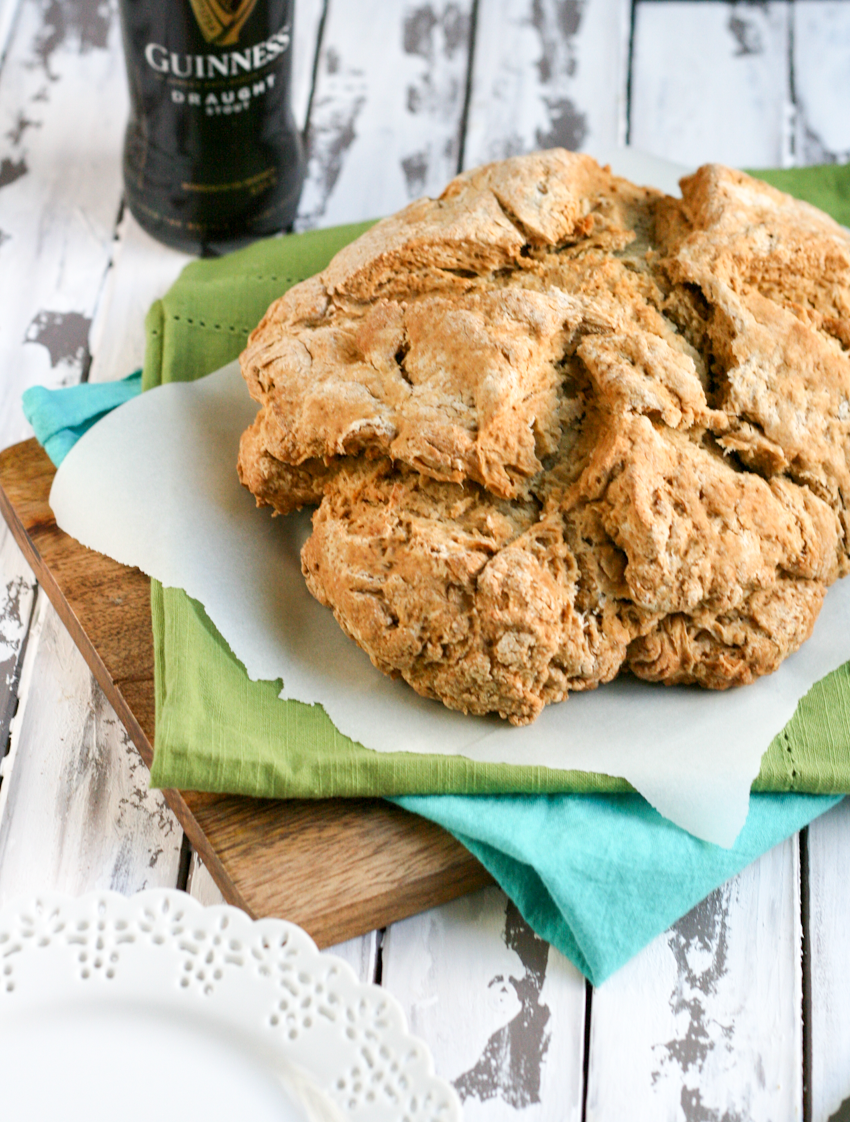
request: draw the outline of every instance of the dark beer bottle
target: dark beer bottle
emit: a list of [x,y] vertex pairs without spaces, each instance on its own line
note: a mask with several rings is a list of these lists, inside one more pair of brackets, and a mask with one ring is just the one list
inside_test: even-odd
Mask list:
[[203,254],[216,254],[291,226],[304,175],[303,148],[290,108],[293,0],[121,0],[122,30],[130,89],[131,112],[125,139],[123,166],[126,200],[139,223],[155,238],[180,249]]

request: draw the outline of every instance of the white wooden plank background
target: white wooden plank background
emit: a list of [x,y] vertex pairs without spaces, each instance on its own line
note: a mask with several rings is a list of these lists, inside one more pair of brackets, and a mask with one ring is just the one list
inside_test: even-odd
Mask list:
[[850,156],[850,72],[850,6],[843,0],[817,0],[811,3],[797,3],[793,10],[793,43],[794,89],[796,106],[795,121],[797,163],[804,165],[849,161]]
[[785,166],[791,162],[791,133],[789,51],[790,5],[783,0],[754,4],[734,4],[672,0],[636,4],[632,68],[630,144],[688,166],[716,160],[741,167]]
[[13,722],[9,769],[0,788],[0,904],[30,892],[34,884],[51,886],[74,895],[93,889],[112,889],[126,894],[148,887],[172,886],[176,883],[182,832],[160,792],[148,790],[148,773],[126,732],[92,678],[80,654],[55,612],[39,594],[21,676],[21,704]]
[[2,67],[13,25],[20,4],[20,0],[3,0],[0,4],[0,67]]
[[56,385],[78,381],[88,362],[88,331],[106,273],[121,193],[120,153],[128,103],[114,0],[50,6],[29,1],[20,5],[0,78],[0,261],[0,365],[0,414],[4,444],[29,435],[19,403],[22,390],[33,383]]
[[850,864],[850,799],[846,801],[813,823],[808,829],[809,889],[809,933],[808,942],[811,965],[811,1013],[810,1024],[812,1061],[811,1084],[813,1122],[826,1122],[850,1096],[850,891],[846,872]]
[[630,0],[595,0],[591,3],[565,3],[561,0],[479,0],[476,26],[473,77],[463,160],[466,167],[543,147],[561,146],[590,152],[605,151],[625,141],[628,74],[628,49],[631,9]]
[[328,0],[297,0],[295,6],[294,21],[291,102],[296,125],[303,132],[306,128],[313,83],[313,75],[321,30]]
[[357,4],[330,0],[312,105],[308,174],[299,208],[297,229],[341,224],[391,213],[419,195],[438,193],[457,171],[467,74],[472,0],[438,0],[434,3],[387,3],[383,0],[362,0]]
[[[437,193],[459,167],[566,138],[591,152],[623,138],[680,163],[719,159],[748,166],[848,158],[850,3],[819,0],[725,3],[715,0],[465,0],[441,2],[298,0],[293,104],[302,125],[311,104],[309,170],[298,226],[326,225],[385,213],[423,192]],[[793,839],[738,878],[591,995],[589,1088],[583,1088],[585,987],[569,963],[538,946],[494,889],[451,905],[337,948],[364,980],[380,974],[435,1053],[438,1070],[461,1085],[469,1118],[676,1118],[692,1122],[799,1118],[803,1109],[799,879]],[[142,361],[142,313],[187,259],[152,243],[126,214],[119,228],[120,145],[127,103],[113,0],[0,0],[0,440],[5,445],[26,434],[17,402],[24,384],[75,382],[89,364],[95,381],[122,376]],[[0,901],[33,884],[79,892],[98,884],[131,891],[145,883],[176,883],[182,836],[165,807],[142,788],[135,756],[42,596],[26,643],[19,709],[0,785]],[[811,1004],[811,1118],[824,1122],[850,1094],[850,1016],[846,1013],[850,908],[843,874],[850,845],[850,813],[844,806],[809,829]],[[31,577],[8,536],[0,536],[1,724],[14,708],[15,678],[33,597]],[[219,898],[205,870],[194,861],[188,888],[205,902]],[[310,85],[324,16],[316,89]]]
[[34,576],[5,524],[0,521],[0,571],[4,584],[0,592],[0,768],[2,767],[12,719],[17,707],[17,694],[21,660],[30,622],[35,593]]
[[797,1119],[802,1117],[802,1044],[798,849],[794,838],[775,848],[704,902],[593,992],[587,1121],[626,1118],[638,1103],[643,1118],[699,1120]]
[[[0,120],[7,124],[2,162],[7,174],[0,198],[0,225],[3,229],[0,330],[4,376],[0,412],[3,445],[28,434],[19,405],[20,391],[29,383],[64,384],[79,380],[89,362],[89,328],[107,270],[121,194],[119,152],[127,101],[115,5],[82,4],[69,11],[30,3],[21,5],[17,20],[2,24],[11,31],[8,57],[0,78]],[[182,834],[160,796],[146,793],[146,771],[47,601],[41,596],[35,623],[29,635],[18,709],[0,791],[0,897],[8,899],[40,883],[78,892],[97,886],[134,891],[145,885],[175,884]],[[15,589],[23,562],[11,544],[0,557],[7,592]],[[14,601],[7,596],[3,610],[7,616]]]
[[[0,338],[6,398],[0,398],[0,437],[4,446],[29,434],[20,409],[20,393],[26,384],[71,384],[87,372],[91,354],[90,327],[108,281],[121,196],[120,151],[127,110],[126,81],[120,47],[116,4],[87,1],[68,7],[24,2],[11,29],[7,62],[0,74],[0,122],[12,122],[1,157],[17,176],[0,189],[0,226],[7,235],[0,249],[2,304]],[[159,793],[147,793],[147,772],[47,600],[42,595],[27,647],[18,708],[0,790],[0,897],[6,900],[39,884],[74,892],[105,886],[130,893],[144,886],[176,884],[182,833]],[[121,357],[110,365],[109,378],[124,375],[123,356],[139,342],[138,306],[116,307],[109,339]],[[0,554],[0,578],[8,588],[21,562]],[[120,328],[126,317],[136,325],[127,332]]]
[[[145,345],[144,320],[150,305],[165,293],[192,257],[157,242],[140,227],[129,210],[125,208],[118,226],[103,289],[93,320],[90,334],[92,358],[89,373],[90,382],[110,381],[124,377],[143,365]],[[116,331],[115,324],[122,324],[122,330]]]
[[582,1110],[585,982],[573,965],[533,933],[501,891],[493,887],[394,925],[386,933],[383,951],[383,982],[404,1006],[412,1030],[431,1046],[437,1071],[452,1082],[464,1102],[465,1118],[471,1122],[522,1118],[534,1122],[546,1119],[580,1122]]
[[[846,872],[850,858],[850,800],[812,824],[808,830],[809,948],[811,975],[810,1033],[811,1039],[811,1122],[825,1122],[844,1105],[844,1118],[850,1107],[850,901]],[[819,0],[813,4],[796,4],[793,13],[794,50],[795,136],[797,161],[802,164],[850,161],[850,118],[845,110],[850,101],[850,4]]]

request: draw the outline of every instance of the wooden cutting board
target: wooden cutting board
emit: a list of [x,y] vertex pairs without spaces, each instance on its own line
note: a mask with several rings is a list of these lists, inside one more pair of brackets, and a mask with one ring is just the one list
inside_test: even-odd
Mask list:
[[[486,871],[454,838],[438,826],[380,799],[264,800],[168,789],[164,795],[227,900],[257,917],[272,916],[293,920],[308,931],[320,947],[330,946],[460,896],[492,881]],[[155,725],[154,666],[148,577],[84,547],[57,528],[47,499],[56,469],[36,440],[31,440],[0,452],[0,509],[40,583],[62,619],[148,767],[152,763]]]

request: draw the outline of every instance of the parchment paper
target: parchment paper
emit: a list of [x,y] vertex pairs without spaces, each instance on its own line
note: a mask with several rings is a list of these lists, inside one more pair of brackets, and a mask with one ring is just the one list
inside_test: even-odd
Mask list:
[[107,416],[72,448],[56,475],[50,499],[59,526],[87,546],[133,566],[200,601],[252,679],[283,680],[280,697],[321,704],[339,730],[372,750],[466,755],[477,760],[596,771],[626,778],[659,812],[699,837],[730,847],[745,821],[750,787],[764,750],[793,714],[796,704],[814,683],[850,657],[850,584],[842,581],[831,589],[812,638],[773,675],[747,687],[718,693],[691,687],[669,688],[623,679],[547,708],[533,725],[517,730],[499,719],[466,717],[416,695],[405,683],[384,678],[305,589],[298,553],[310,530],[309,513],[273,519],[238,482],[235,469],[239,437],[257,412],[234,363],[197,382],[165,385],[140,396]]

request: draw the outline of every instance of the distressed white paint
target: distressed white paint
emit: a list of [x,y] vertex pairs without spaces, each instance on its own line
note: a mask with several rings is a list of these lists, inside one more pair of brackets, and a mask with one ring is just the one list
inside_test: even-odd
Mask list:
[[4,760],[10,723],[15,711],[20,660],[29,625],[35,594],[35,577],[5,523],[0,518],[0,776],[7,768]]
[[383,950],[383,983],[403,1003],[412,1031],[427,1042],[433,1054],[437,1072],[454,1083],[463,1099],[467,1122],[555,1120],[579,1122],[581,1115],[585,982],[570,962],[536,938],[520,920],[519,937],[508,934],[518,915],[510,921],[504,894],[493,887],[391,926],[385,934]]
[[336,955],[344,960],[352,969],[359,980],[365,983],[371,983],[375,982],[379,943],[381,936],[380,932],[374,931],[364,935],[333,946],[327,949],[329,953]]
[[794,1120],[802,1118],[802,1056],[799,876],[799,856],[796,836],[776,847],[727,884],[593,992],[587,1122],[623,1118],[688,1122],[747,1122],[751,1119]]
[[298,229],[356,221],[391,213],[421,194],[438,194],[457,171],[460,133],[468,64],[470,0],[434,0],[430,3],[388,3],[376,0],[354,4],[331,0],[320,57],[310,125],[308,173],[296,223]]
[[643,0],[636,5],[632,82],[630,144],[649,152],[690,166],[712,161],[747,167],[785,166],[790,163],[789,48],[789,5],[779,0],[758,4],[696,3],[686,0],[659,3]]
[[631,9],[630,0],[480,0],[476,27],[473,83],[463,160],[466,167],[539,148],[559,146],[591,152],[621,144],[625,141],[627,72]]
[[[0,79],[0,122],[7,124],[8,158],[29,170],[0,190],[0,225],[7,236],[0,248],[0,337],[5,371],[0,406],[3,445],[28,435],[18,403],[24,385],[77,382],[84,368],[89,341],[88,323],[98,302],[113,243],[113,229],[120,197],[120,148],[127,109],[126,86],[115,5],[88,0],[61,10],[24,0]],[[100,886],[128,892],[150,885],[174,885],[182,833],[159,793],[147,793],[147,771],[57,617],[42,597],[38,621],[29,640],[20,690],[20,703],[0,795],[0,897],[5,899],[36,886],[77,892]],[[125,324],[114,316],[113,339],[125,340]]]
[[[115,0],[80,0],[76,4],[53,5],[23,0],[0,77],[0,158],[6,159],[6,185],[0,188],[0,316],[0,417],[9,418],[3,435],[8,442],[30,434],[20,407],[20,393],[29,384],[66,384],[78,381],[85,364],[87,325],[95,309],[108,261],[121,190],[120,152],[127,109],[126,81],[120,47]],[[15,178],[15,169],[27,171]]]
[[812,999],[811,1020],[812,1066],[812,1122],[825,1122],[850,1095],[850,891],[846,872],[850,864],[850,799],[840,804],[808,827],[810,925],[809,930]]
[[110,889],[127,894],[147,887],[172,886],[176,883],[182,832],[160,792],[148,790],[148,772],[50,603],[39,593],[22,672],[20,705],[12,726],[10,764],[0,790],[0,903],[35,890],[53,889],[75,895],[94,889]]
[[850,68],[850,6],[843,0],[808,0],[795,4],[793,11],[793,53],[796,106],[796,157],[799,164],[835,162],[843,163],[850,160]]

